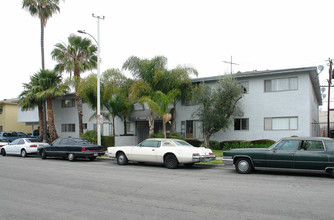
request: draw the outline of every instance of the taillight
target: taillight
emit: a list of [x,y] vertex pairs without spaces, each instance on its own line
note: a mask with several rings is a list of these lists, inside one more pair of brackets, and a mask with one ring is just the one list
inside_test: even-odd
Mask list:
[[37,145],[30,145],[30,147],[37,147]]
[[200,154],[198,153],[193,153],[193,157],[200,156]]
[[213,153],[209,153],[210,156],[214,156],[214,154]]
[[82,151],[86,151],[85,147],[82,147]]

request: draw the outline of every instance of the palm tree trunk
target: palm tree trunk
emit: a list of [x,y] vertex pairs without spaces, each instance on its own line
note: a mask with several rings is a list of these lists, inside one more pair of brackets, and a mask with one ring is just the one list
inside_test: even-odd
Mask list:
[[43,136],[43,142],[46,142],[44,143],[48,142],[47,127],[46,112],[46,105],[44,101],[43,100],[42,107],[42,112],[43,128],[42,138]]
[[149,132],[150,136],[152,134],[154,134],[154,114],[152,110],[150,108],[149,121]]
[[43,138],[44,132],[45,134],[44,125],[43,111],[43,107],[42,104],[39,104],[38,107],[39,123],[39,141],[44,141]]
[[[82,100],[78,93],[76,93],[75,98],[77,106],[78,115],[79,123],[79,137],[82,133],[83,135],[83,117],[82,104]],[[96,125],[99,126],[101,125]]]
[[176,102],[174,99],[173,106],[173,118],[172,116],[173,120],[172,124],[174,124],[172,126],[174,127],[172,129],[174,134],[176,134]]
[[166,126],[167,120],[166,122],[167,116],[165,113],[163,116],[163,130],[164,138],[167,138],[166,131]]
[[48,111],[47,109],[48,115],[49,128],[50,138],[50,142],[52,142],[56,139],[58,138],[57,132],[55,127],[54,118],[52,103],[52,99],[53,98],[49,97],[47,99],[47,103]]
[[42,19],[40,19],[41,25],[41,52],[42,66],[42,70],[45,70],[45,64],[44,49],[44,23]]
[[115,137],[116,136],[115,131],[115,117],[114,116],[112,117],[113,121],[113,136]]

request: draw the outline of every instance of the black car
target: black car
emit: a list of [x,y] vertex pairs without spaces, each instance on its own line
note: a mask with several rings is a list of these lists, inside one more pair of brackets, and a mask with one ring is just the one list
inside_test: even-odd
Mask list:
[[48,157],[59,157],[66,158],[71,161],[75,160],[77,158],[86,158],[90,160],[95,160],[97,156],[101,156],[105,154],[103,146],[91,144],[87,139],[81,138],[58,138],[48,146],[42,146],[38,148],[38,153],[42,159],[46,159]]

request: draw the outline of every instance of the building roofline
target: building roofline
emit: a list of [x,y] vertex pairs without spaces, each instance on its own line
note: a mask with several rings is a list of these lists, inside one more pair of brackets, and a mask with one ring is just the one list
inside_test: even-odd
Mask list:
[[[256,71],[258,70],[243,72],[238,72],[232,75],[236,77],[236,79],[239,79],[252,77],[267,76],[284,74],[297,73],[304,72],[308,72],[317,98],[320,106],[321,104],[322,106],[322,101],[320,89],[320,84],[317,69],[317,67],[302,67],[300,68],[280,69],[276,70],[272,70]],[[198,78],[193,78],[192,81],[194,83],[208,82],[212,82],[217,81],[223,77],[225,76],[223,75],[219,75],[221,76],[217,76]]]

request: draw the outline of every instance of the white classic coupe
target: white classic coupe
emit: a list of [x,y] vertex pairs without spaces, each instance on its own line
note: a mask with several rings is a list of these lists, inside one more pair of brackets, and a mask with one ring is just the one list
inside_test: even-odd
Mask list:
[[107,154],[110,158],[116,158],[119,165],[124,165],[128,163],[128,161],[147,162],[164,164],[167,168],[172,169],[177,168],[179,164],[183,164],[186,166],[191,166],[195,163],[200,162],[206,162],[217,159],[211,150],[203,147],[195,147],[185,141],[177,139],[151,138],[153,139],[147,139],[142,142],[136,146],[130,146],[108,147]]

